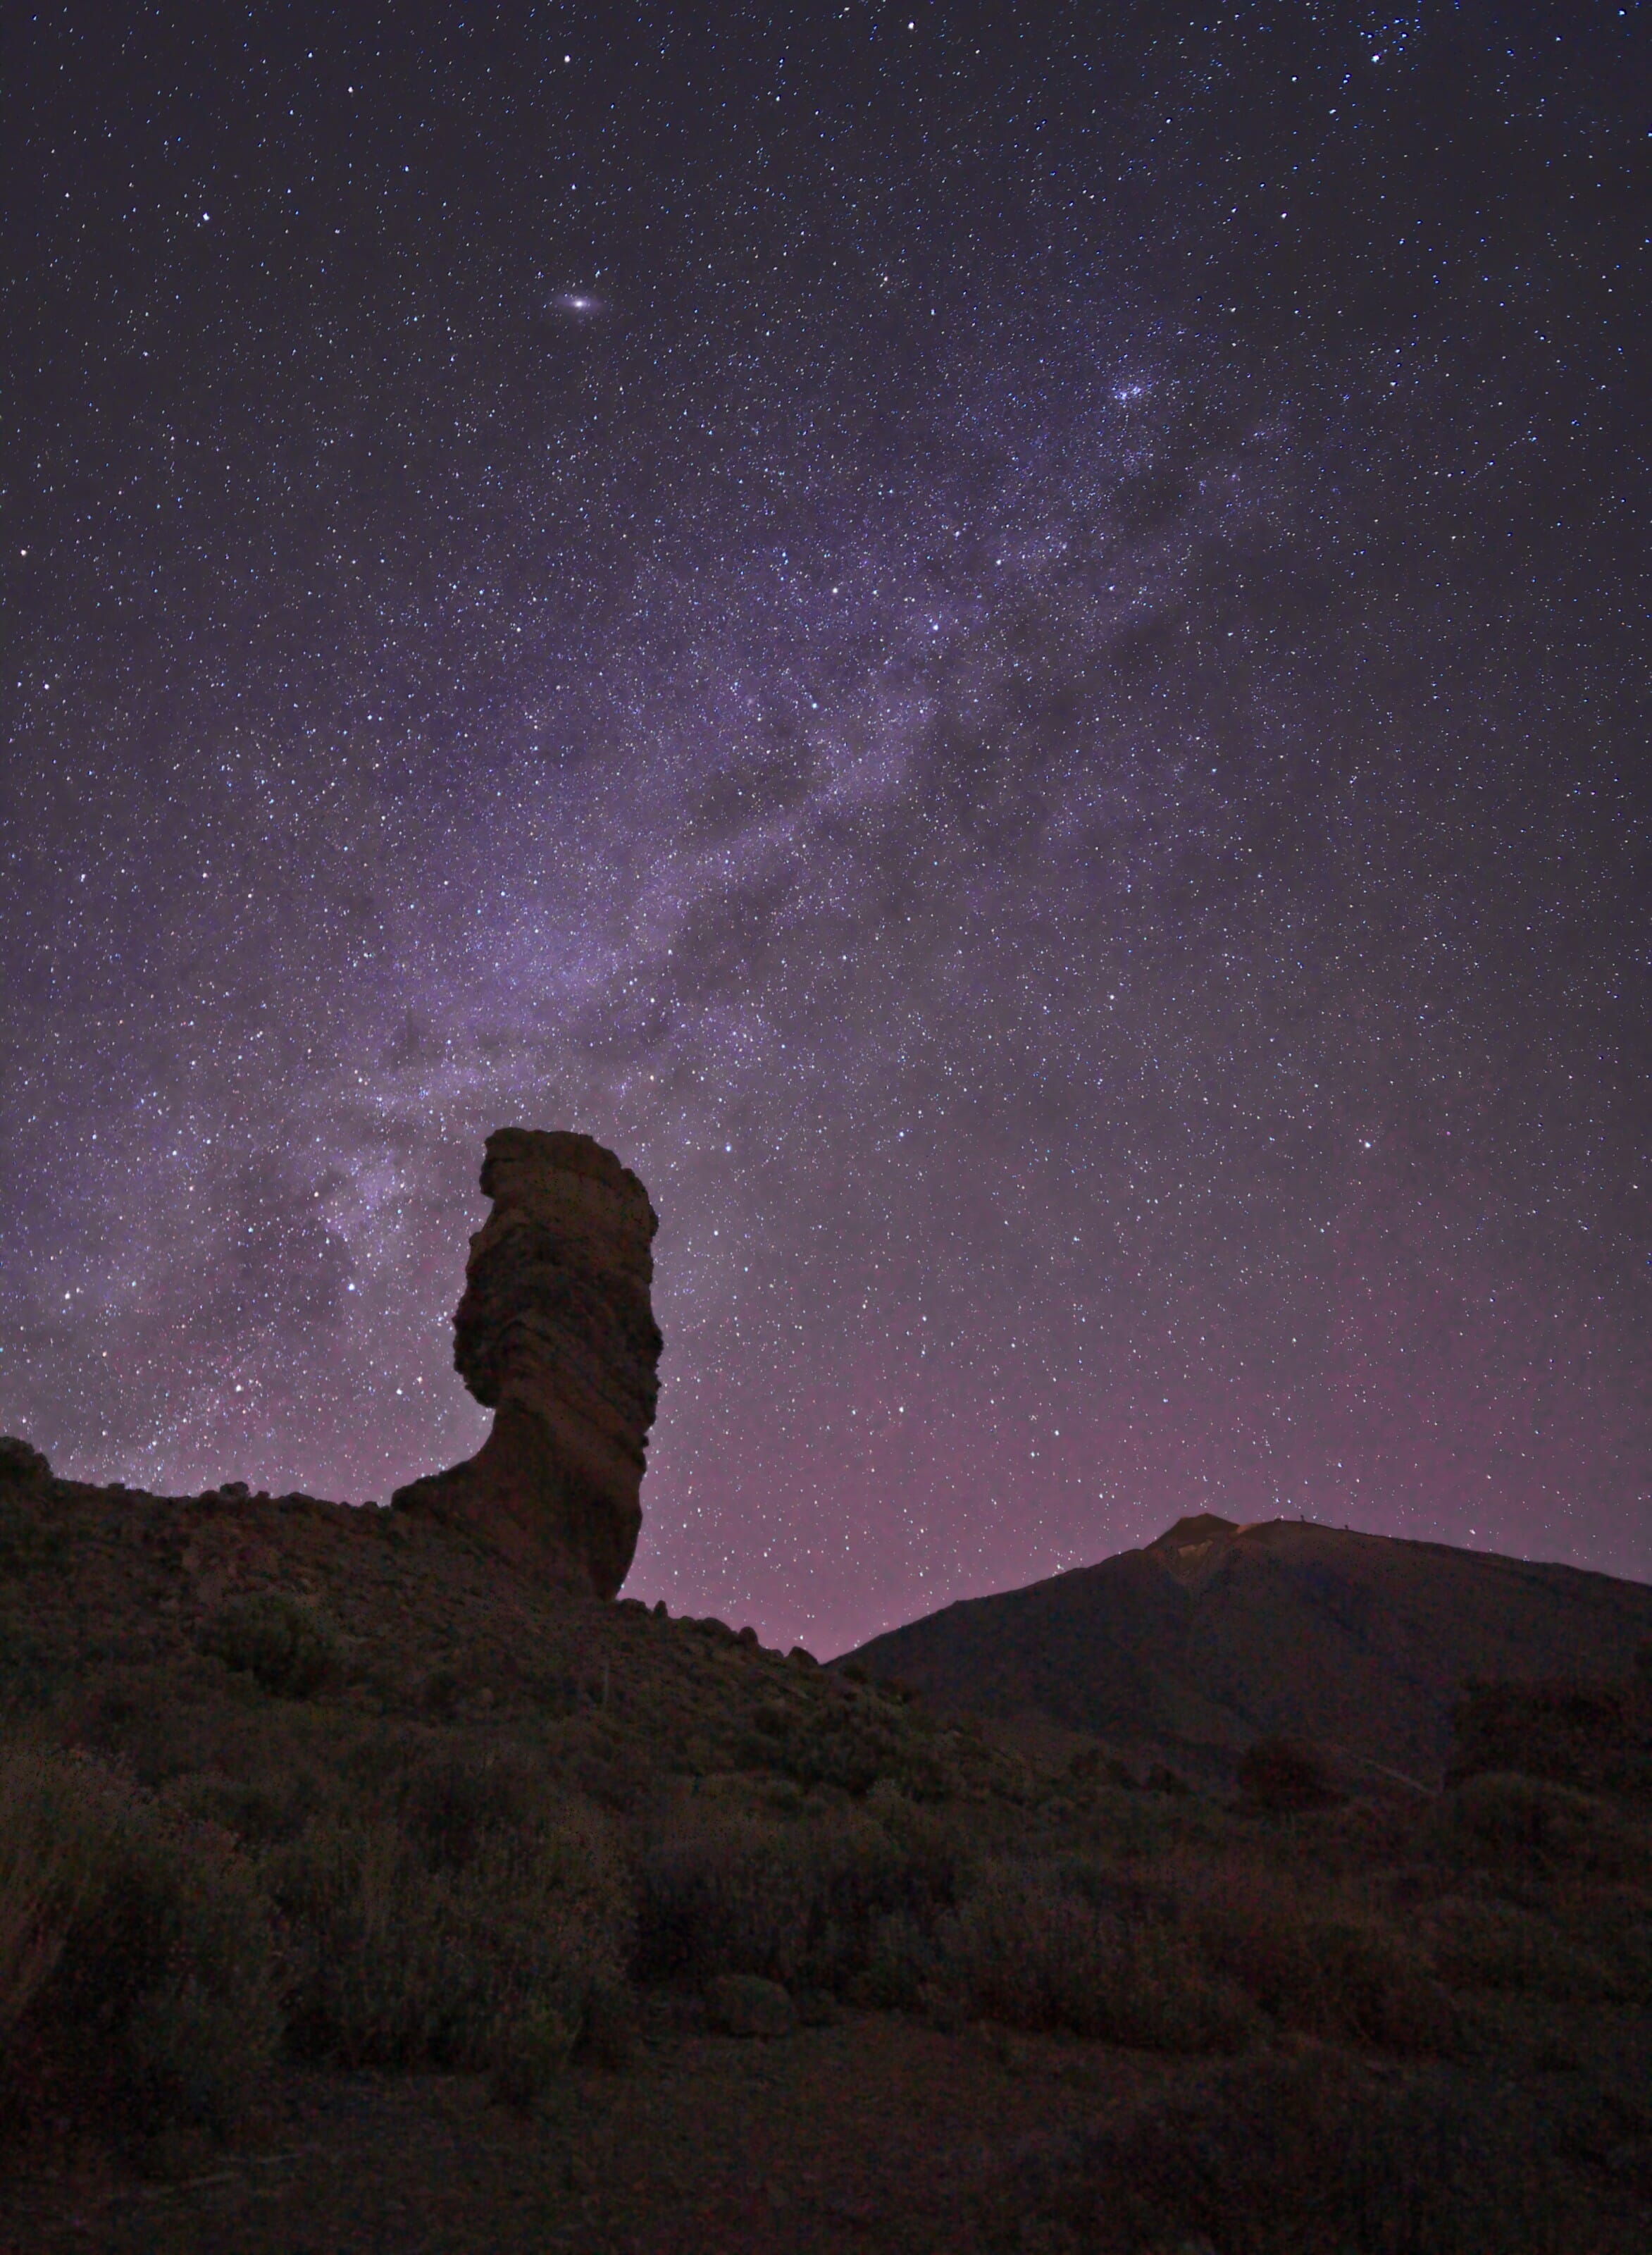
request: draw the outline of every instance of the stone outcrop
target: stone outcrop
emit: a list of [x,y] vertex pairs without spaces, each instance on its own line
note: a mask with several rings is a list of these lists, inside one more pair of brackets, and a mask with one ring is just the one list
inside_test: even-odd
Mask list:
[[640,1180],[590,1136],[506,1128],[488,1137],[480,1183],[494,1210],[471,1243],[465,1292],[455,1317],[455,1365],[475,1399],[496,1411],[493,1432],[475,1458],[396,1491],[392,1507],[462,1525],[536,1578],[611,1598],[629,1569],[638,1537],[647,1436],[654,1415],[661,1338],[649,1303],[655,1217]]

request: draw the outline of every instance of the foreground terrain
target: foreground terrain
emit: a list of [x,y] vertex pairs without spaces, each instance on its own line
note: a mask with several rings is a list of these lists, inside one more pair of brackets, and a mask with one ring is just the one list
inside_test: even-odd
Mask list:
[[0,1451],[0,2123],[7,2250],[705,2250],[1211,2251],[1220,2255],[1638,2249],[1652,2217],[1652,1703],[1644,1675],[1473,1693],[1438,1790],[1373,1777],[1358,1794],[1312,1745],[1264,1739],[1210,1792],[1093,1735],[1032,1760],[890,1684],[773,1652],[731,1627],[536,1590],[459,1529],[424,1517],[226,1491],[181,1500],[61,1483],[28,1451]]

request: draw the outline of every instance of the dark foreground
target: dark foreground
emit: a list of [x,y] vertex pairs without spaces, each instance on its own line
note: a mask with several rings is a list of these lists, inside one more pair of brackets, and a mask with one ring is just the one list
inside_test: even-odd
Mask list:
[[1451,2064],[1424,2068],[1299,2043],[1204,2069],[1111,2047],[977,2026],[945,2032],[902,2016],[858,2013],[767,2042],[694,2034],[663,2001],[623,2070],[577,2069],[530,2115],[490,2102],[486,2079],[467,2074],[284,2074],[261,2120],[228,2151],[181,2139],[142,2176],[65,2151],[50,2174],[20,2174],[5,2185],[7,2251],[110,2250],[113,2255],[947,2255],[947,2250],[1078,2255],[1162,2223],[1164,2249],[1276,2248],[1608,2255],[1643,2248],[1652,2214],[1652,2126],[1640,2094],[1652,2089],[1646,2024],[1634,2015],[1504,2010],[1485,2015]]
[[[1234,1781],[1202,1794],[1095,1740],[1017,1753],[894,1686],[771,1652],[727,1626],[537,1593],[448,1531],[296,1499],[159,1499],[53,1482],[27,1459],[0,1500],[0,2250],[419,2255],[802,2255],[850,2249],[984,2255],[1624,2255],[1652,2244],[1652,1675],[1483,1688],[1461,1704],[1444,1774],[1351,1789],[1308,1744],[1257,1741]],[[781,2033],[732,2033],[730,1984],[743,2014]]]

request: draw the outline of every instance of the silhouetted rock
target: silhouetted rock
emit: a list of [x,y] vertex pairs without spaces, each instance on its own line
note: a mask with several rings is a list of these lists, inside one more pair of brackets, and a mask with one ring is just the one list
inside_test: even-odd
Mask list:
[[471,1242],[466,1289],[455,1317],[455,1365],[475,1398],[497,1412],[492,1435],[474,1458],[397,1490],[392,1507],[468,1527],[492,1548],[540,1578],[612,1598],[632,1563],[640,1524],[640,1488],[657,1395],[656,1371],[662,1340],[649,1303],[655,1217],[640,1181],[604,1148],[585,1135],[504,1128],[488,1137],[480,1184],[494,1211]]
[[52,1479],[49,1459],[25,1441],[17,1437],[0,1437],[0,1486],[35,1489],[45,1487]]

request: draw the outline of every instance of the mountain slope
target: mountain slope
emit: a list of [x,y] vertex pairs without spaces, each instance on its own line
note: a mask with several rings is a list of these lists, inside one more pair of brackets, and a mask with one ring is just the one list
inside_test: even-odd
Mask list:
[[1420,1780],[1438,1778],[1447,1754],[1451,1704],[1471,1678],[1622,1675],[1652,1632],[1652,1588],[1573,1569],[1284,1520],[1245,1527],[1206,1514],[1180,1522],[1150,1545],[1008,1593],[962,1602],[876,1639],[836,1662],[910,1684],[939,1707],[1006,1721],[1035,1716],[1206,1776],[1224,1774],[1254,1739],[1276,1732],[1307,1738]]

